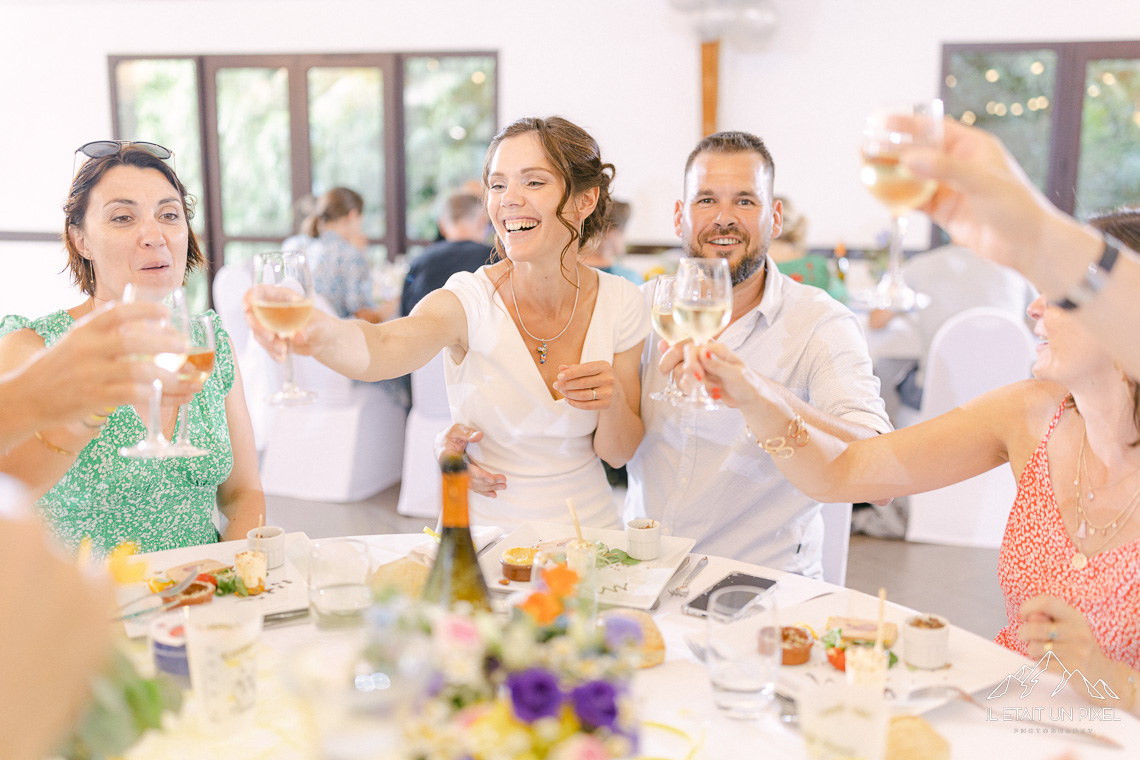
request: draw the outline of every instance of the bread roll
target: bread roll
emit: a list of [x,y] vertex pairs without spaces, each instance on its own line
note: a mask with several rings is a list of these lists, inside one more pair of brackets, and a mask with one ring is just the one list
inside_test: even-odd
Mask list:
[[643,669],[655,666],[663,662],[665,657],[665,644],[661,633],[650,615],[645,611],[620,608],[614,608],[600,613],[598,617],[599,625],[603,625],[607,619],[620,618],[635,622],[640,629],[642,637],[641,643],[639,648],[641,657],[638,667]]
[[430,567],[414,560],[403,558],[381,566],[372,575],[372,587],[375,592],[386,589],[394,589],[410,597],[417,598],[421,596],[431,569]]
[[950,744],[931,727],[929,723],[919,716],[898,716],[892,718],[889,729],[885,756],[886,760],[950,760]]

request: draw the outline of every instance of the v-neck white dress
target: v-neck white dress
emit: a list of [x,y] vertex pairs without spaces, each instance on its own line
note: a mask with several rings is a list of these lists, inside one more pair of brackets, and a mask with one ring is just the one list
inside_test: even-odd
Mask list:
[[[611,502],[611,493],[603,467],[592,446],[599,413],[572,408],[565,399],[553,400],[533,356],[483,267],[475,273],[461,272],[452,276],[444,286],[460,299],[467,317],[469,350],[460,362],[449,349],[445,361],[448,398],[453,422],[464,424],[484,432],[484,440],[469,447],[471,456],[492,472],[505,475],[507,486],[494,500],[471,492],[469,501],[472,524],[497,525],[510,530],[529,520],[570,523],[566,500],[572,497],[582,525],[611,528],[619,524],[620,513]],[[626,279],[599,271],[599,292],[583,346],[580,363],[602,360],[612,363],[615,355],[638,345],[650,332],[650,313],[638,288]]]

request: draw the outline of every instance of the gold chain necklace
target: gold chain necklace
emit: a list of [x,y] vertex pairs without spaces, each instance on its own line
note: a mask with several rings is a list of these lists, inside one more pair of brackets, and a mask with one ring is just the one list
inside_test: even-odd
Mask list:
[[580,292],[580,273],[576,265],[575,297],[571,315],[565,326],[556,336],[546,339],[535,336],[527,329],[522,319],[513,283],[513,265],[511,268],[509,274],[512,295],[519,324],[527,336],[540,343],[536,351],[539,357],[540,364],[544,364],[547,356],[547,344],[560,338],[568,329],[574,318]]
[[[1074,484],[1077,516],[1079,520],[1076,534],[1077,551],[1071,559],[1071,565],[1075,570],[1080,570],[1087,566],[1089,558],[1102,551],[1127,523],[1140,500],[1140,488],[1137,489],[1121,511],[1104,525],[1096,525],[1089,519],[1080,486],[1081,474],[1085,464],[1084,454],[1087,433],[1082,435],[1082,439],[1078,457],[1078,472]],[[1105,537],[1096,551],[1085,552],[1083,542],[1087,537],[1096,535],[1098,531]]]

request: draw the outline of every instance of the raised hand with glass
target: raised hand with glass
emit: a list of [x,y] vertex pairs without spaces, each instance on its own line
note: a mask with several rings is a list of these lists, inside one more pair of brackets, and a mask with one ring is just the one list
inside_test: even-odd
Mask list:
[[[130,458],[160,458],[179,455],[165,439],[162,431],[161,406],[163,388],[161,380],[154,379],[146,422],[147,436],[136,445],[121,448],[120,455]],[[122,299],[124,303],[141,302],[163,303],[169,310],[167,325],[189,338],[189,317],[184,292],[180,287],[172,291],[165,287],[143,286],[128,283],[124,288]],[[177,373],[187,361],[188,353],[163,353],[131,356],[134,361],[148,362],[168,372]]]
[[[728,260],[722,259],[685,257],[681,259],[675,276],[673,306],[674,319],[685,336],[692,338],[698,351],[727,327],[730,321],[732,312],[732,285]],[[702,385],[697,384],[691,393],[688,400],[708,410],[717,410],[722,408],[707,392]]]
[[888,107],[875,110],[866,118],[861,141],[862,162],[861,179],[873,196],[887,207],[892,219],[889,242],[888,268],[870,299],[874,308],[899,312],[907,312],[923,308],[929,303],[929,297],[916,292],[905,283],[902,273],[903,245],[908,213],[926,203],[932,196],[937,186],[934,180],[917,177],[899,160],[901,152],[912,147],[940,147],[943,141],[943,103],[936,99],[911,105]]
[[[178,375],[180,380],[193,382],[203,386],[215,367],[216,343],[213,319],[210,315],[197,315],[190,320],[190,352]],[[189,437],[189,404],[182,404],[179,409],[177,440],[170,447],[169,454],[173,456],[206,456],[209,452],[192,444]]]
[[[651,311],[652,321],[655,330],[671,347],[686,338],[686,334],[677,321],[673,309],[675,277],[667,275],[657,276],[654,284],[653,299]],[[661,391],[649,394],[649,399],[657,401],[666,401],[675,406],[685,396],[675,382],[673,373],[669,372],[667,387]]]
[[301,253],[273,253],[255,254],[254,261],[254,288],[251,311],[263,326],[285,342],[286,348],[284,363],[285,378],[282,389],[267,399],[270,404],[291,406],[310,404],[316,400],[317,394],[300,388],[294,383],[292,352],[292,337],[307,324],[313,313],[314,294],[312,277],[305,255]]

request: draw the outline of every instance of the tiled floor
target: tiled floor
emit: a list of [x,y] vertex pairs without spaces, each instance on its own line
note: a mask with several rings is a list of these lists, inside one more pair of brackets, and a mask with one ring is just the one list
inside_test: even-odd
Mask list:
[[[889,600],[923,611],[941,614],[961,627],[991,639],[1005,622],[1004,606],[997,580],[997,551],[911,543],[853,535],[849,560],[847,586],[876,595],[880,586],[886,586]],[[400,516],[396,512],[399,489],[397,485],[364,501],[344,504],[316,503],[274,496],[267,497],[267,521],[293,531],[303,531],[313,538],[342,535],[361,535],[404,532],[420,532],[424,526],[434,526],[436,521]]]

